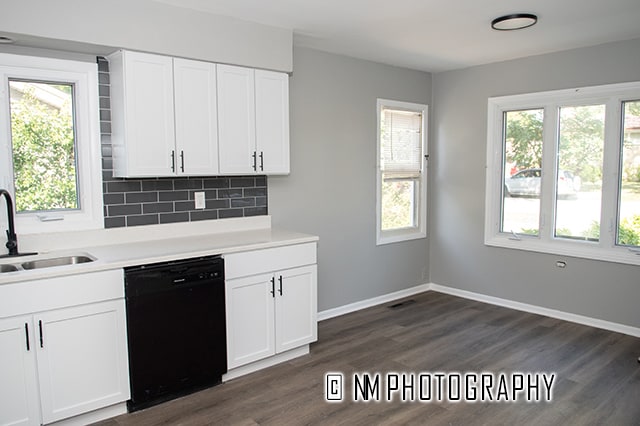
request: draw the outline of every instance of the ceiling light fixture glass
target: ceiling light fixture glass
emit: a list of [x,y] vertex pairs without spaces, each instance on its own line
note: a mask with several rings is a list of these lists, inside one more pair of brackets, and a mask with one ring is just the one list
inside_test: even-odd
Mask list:
[[491,26],[494,30],[503,31],[508,31],[522,29],[529,27],[537,23],[537,16],[533,14],[523,13],[518,13],[502,16],[497,18],[492,21]]

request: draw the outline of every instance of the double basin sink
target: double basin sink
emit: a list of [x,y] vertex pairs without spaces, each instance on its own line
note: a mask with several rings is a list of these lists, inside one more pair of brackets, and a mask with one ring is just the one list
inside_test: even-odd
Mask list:
[[66,256],[42,259],[38,259],[17,264],[0,264],[0,273],[21,271],[24,270],[30,270],[53,267],[79,264],[92,262],[96,259],[88,255],[74,255],[72,256]]

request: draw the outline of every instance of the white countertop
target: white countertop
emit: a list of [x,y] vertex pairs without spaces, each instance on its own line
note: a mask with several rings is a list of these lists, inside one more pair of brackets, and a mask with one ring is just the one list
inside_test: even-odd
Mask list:
[[136,236],[136,240],[114,243],[107,238],[107,244],[97,240],[95,245],[79,245],[74,248],[66,247],[59,250],[54,249],[36,256],[4,258],[0,260],[0,264],[18,264],[35,259],[88,254],[96,259],[94,262],[4,273],[0,273],[0,285],[4,284],[114,269],[137,265],[210,255],[224,254],[319,241],[317,236],[273,228],[262,228],[243,230],[241,226],[233,226],[234,231],[226,232],[219,226],[210,229],[199,226],[197,235],[184,235],[184,232],[174,232],[178,229],[193,231],[195,225],[188,229],[186,224],[182,224],[180,228],[168,228],[162,230],[172,230],[164,234],[183,235],[175,237],[160,237],[156,236],[145,238],[143,234]]

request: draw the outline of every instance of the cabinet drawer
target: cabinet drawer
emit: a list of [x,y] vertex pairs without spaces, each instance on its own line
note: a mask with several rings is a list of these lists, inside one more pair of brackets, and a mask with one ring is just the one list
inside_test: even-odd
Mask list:
[[0,317],[8,317],[25,314],[114,299],[124,298],[124,281],[122,269],[112,270],[49,278],[45,278],[31,281],[13,283],[0,286]]
[[313,264],[317,263],[316,242],[286,246],[267,249],[230,254],[225,256],[225,278],[230,279],[264,273],[301,266]]

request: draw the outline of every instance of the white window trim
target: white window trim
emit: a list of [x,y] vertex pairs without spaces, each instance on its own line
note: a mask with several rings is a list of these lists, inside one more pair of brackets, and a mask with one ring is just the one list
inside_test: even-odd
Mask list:
[[[377,126],[376,130],[377,134],[376,139],[377,143],[376,158],[376,244],[380,245],[423,238],[427,237],[427,163],[426,158],[428,158],[427,143],[428,125],[428,105],[383,99],[377,99]],[[383,107],[394,108],[412,111],[421,112],[422,116],[422,147],[423,159],[421,176],[418,185],[419,194],[417,218],[418,226],[391,230],[382,230],[381,194],[382,188],[382,174],[380,161],[381,155],[380,149],[381,145],[380,137],[381,133],[380,119],[381,113]]]
[[97,64],[85,62],[8,54],[1,53],[0,61],[0,149],[2,153],[0,161],[0,187],[8,189],[16,200],[12,174],[11,127],[8,109],[8,78],[37,79],[45,81],[59,81],[74,84],[75,108],[76,153],[80,210],[53,212],[49,214],[35,213],[16,214],[16,230],[18,234],[26,234],[60,232],[76,230],[99,229],[104,227],[99,116]]
[[[616,245],[616,231],[618,200],[618,186],[620,170],[621,112],[621,102],[640,99],[640,82],[633,82],[518,95],[488,98],[486,195],[485,204],[485,245],[629,264],[640,265],[640,251]],[[543,149],[543,165],[540,228],[538,236],[514,235],[507,232],[500,232],[503,165],[503,113],[507,111],[544,108],[543,144],[556,145],[556,127],[547,124],[557,122],[558,107],[568,105],[581,105],[591,103],[606,103],[605,132],[600,242],[576,241],[554,237],[555,193],[557,149]]]

